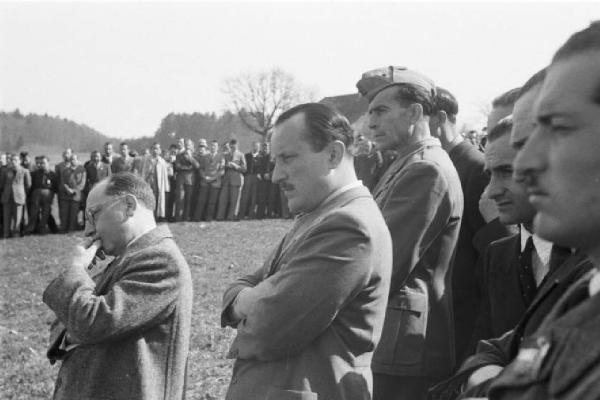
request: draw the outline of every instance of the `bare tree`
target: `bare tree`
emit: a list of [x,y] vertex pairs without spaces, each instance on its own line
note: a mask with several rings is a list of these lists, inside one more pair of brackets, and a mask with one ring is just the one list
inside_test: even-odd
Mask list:
[[268,71],[263,71],[255,73],[244,73],[232,78],[227,78],[224,82],[223,91],[228,97],[243,123],[251,130],[265,137],[272,129],[279,114],[289,108],[301,102],[310,96],[306,90],[298,84],[292,75],[279,68],[275,68]]

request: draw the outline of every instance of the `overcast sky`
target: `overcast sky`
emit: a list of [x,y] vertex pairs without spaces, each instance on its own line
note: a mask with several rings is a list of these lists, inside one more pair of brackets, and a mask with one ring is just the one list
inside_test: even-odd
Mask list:
[[170,112],[221,112],[227,108],[226,98],[221,91],[223,79],[244,71],[255,71],[278,66],[293,74],[300,82],[315,89],[319,98],[356,92],[355,84],[364,70],[390,65],[401,65],[424,72],[459,98],[463,120],[477,120],[480,106],[503,91],[521,84],[531,75],[548,63],[553,53],[574,31],[586,27],[592,19],[600,19],[600,2],[576,3],[367,3],[314,2],[310,3],[137,3],[0,3],[0,110],[11,111],[18,107],[22,112],[58,115],[86,124],[111,137],[136,137],[154,134],[164,116]]

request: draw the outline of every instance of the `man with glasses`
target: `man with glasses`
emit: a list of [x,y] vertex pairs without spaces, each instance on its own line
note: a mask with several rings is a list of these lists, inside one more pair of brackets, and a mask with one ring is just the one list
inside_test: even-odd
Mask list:
[[[192,284],[189,268],[166,225],[157,226],[154,218],[155,198],[151,188],[143,179],[129,172],[121,172],[100,181],[90,192],[86,209],[86,241],[73,249],[73,257],[59,276],[51,282],[44,292],[43,301],[55,312],[58,322],[48,354],[51,363],[62,360],[55,387],[54,399],[108,398],[113,399],[182,399],[185,391],[185,374],[190,335],[192,296]],[[88,274],[101,252],[114,258],[106,268],[92,279]]]

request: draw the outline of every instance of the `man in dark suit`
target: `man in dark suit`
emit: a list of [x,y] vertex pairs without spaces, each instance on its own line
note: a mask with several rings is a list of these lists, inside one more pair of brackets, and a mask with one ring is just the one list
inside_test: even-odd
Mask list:
[[403,398],[424,399],[429,386],[449,374],[454,367],[454,342],[452,318],[452,294],[446,287],[451,277],[451,263],[458,237],[463,209],[463,197],[459,177],[448,155],[441,147],[439,140],[430,136],[429,117],[433,114],[435,86],[429,79],[417,73],[394,67],[392,71],[382,70],[383,76],[374,71],[365,73],[357,85],[369,100],[369,128],[373,130],[378,150],[397,150],[397,156],[375,187],[373,195],[382,212],[392,236],[394,253],[392,278],[385,323],[382,338],[375,352],[373,363],[375,400]]
[[535,332],[520,343],[516,357],[490,384],[486,393],[490,400],[554,399],[569,400],[596,400],[600,391],[600,347],[597,341],[600,323],[600,275],[597,269],[600,265],[600,190],[600,129],[600,105],[598,89],[600,85],[600,22],[596,21],[587,28],[574,34],[554,55],[535,103],[537,126],[520,151],[515,161],[516,176],[526,183],[530,200],[537,211],[533,227],[539,235],[560,245],[577,248],[588,255],[596,268],[571,286],[555,305]]
[[4,175],[1,187],[0,201],[3,206],[3,214],[4,226],[3,237],[7,237],[17,235],[21,232],[21,226],[23,222],[23,209],[27,200],[27,195],[31,186],[31,178],[29,170],[21,166],[18,154],[10,154],[8,158],[9,163]]
[[464,207],[457,247],[452,269],[452,286],[455,334],[455,348],[457,361],[462,361],[467,355],[467,349],[472,337],[481,298],[478,288],[477,275],[477,262],[482,257],[487,246],[493,241],[513,234],[512,229],[496,221],[487,224],[479,209],[479,201],[490,178],[484,171],[484,157],[482,153],[459,134],[456,124],[459,107],[457,100],[448,90],[438,87],[436,91],[436,113],[429,119],[432,135],[439,138],[443,149],[447,151],[458,173],[464,196]]
[[255,219],[257,215],[257,201],[259,185],[262,178],[261,164],[262,160],[261,153],[261,143],[256,141],[251,145],[253,146],[252,151],[245,154],[246,168],[246,172],[244,175],[244,182],[241,197],[238,218],[241,219],[247,218],[251,219]]
[[244,173],[247,167],[244,154],[238,150],[238,143],[236,139],[232,139],[229,143],[229,151],[222,154],[225,161],[225,173],[222,179],[221,190],[219,195],[217,215],[217,220],[221,220],[226,219],[230,221],[237,219],[238,215],[241,193],[241,188],[244,183]]
[[48,224],[52,202],[54,195],[58,189],[58,180],[54,171],[50,170],[47,156],[39,156],[35,158],[37,168],[31,173],[32,181],[31,191],[32,201],[29,223],[27,233],[31,233],[37,230],[43,234],[48,233]]
[[284,189],[291,211],[300,215],[292,227],[259,270],[235,281],[225,292],[223,305],[222,324],[237,327],[237,335],[231,347],[230,356],[236,358],[230,386],[226,398],[230,400],[267,399],[285,399],[370,400],[372,391],[371,359],[382,329],[391,273],[392,253],[390,236],[382,216],[368,190],[357,180],[349,147],[352,142],[352,131],[346,118],[326,105],[311,103],[295,107],[283,113],[276,122],[271,147],[276,161],[272,179]]

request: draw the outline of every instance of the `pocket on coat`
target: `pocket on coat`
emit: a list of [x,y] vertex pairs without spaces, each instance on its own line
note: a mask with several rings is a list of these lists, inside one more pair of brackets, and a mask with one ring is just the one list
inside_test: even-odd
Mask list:
[[415,292],[404,291],[390,299],[387,308],[382,335],[374,355],[375,363],[394,365],[411,365],[419,363],[422,357],[426,331],[428,314],[428,299],[426,294]]
[[265,400],[318,400],[318,394],[313,392],[308,391],[290,390],[280,389],[282,388],[271,387],[268,392]]

